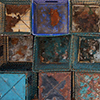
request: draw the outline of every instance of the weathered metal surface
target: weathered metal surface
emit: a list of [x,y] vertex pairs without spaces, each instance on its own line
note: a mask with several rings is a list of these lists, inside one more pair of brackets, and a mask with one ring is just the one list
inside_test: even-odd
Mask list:
[[99,7],[100,1],[98,0],[71,0],[71,14],[70,12],[71,16],[71,23],[70,28],[71,26],[71,32],[100,32],[100,26],[99,28],[100,24],[99,26],[100,22],[99,18],[100,16],[99,12],[100,10],[100,5]]
[[99,0],[72,0],[70,1],[74,4],[99,4],[100,2]]
[[0,36],[0,71],[10,71],[14,70],[15,71],[30,71],[32,70],[33,54],[33,37],[29,35],[30,36]]
[[57,38],[54,37],[50,38],[52,37],[46,38],[47,37],[42,37],[40,38],[39,39],[39,52],[38,56],[40,57],[40,62],[43,63],[65,63],[69,61],[69,48],[70,46],[69,47],[70,43],[69,45],[70,38],[68,37],[55,37]]
[[69,70],[70,68],[69,69],[70,65],[69,66],[70,58],[70,41],[71,37],[68,35],[69,36],[50,37],[35,37],[34,46],[34,60],[33,65],[34,69],[32,69],[36,71],[43,70],[60,70],[58,69],[63,70]]
[[1,0],[0,3],[0,9],[1,7],[0,12],[0,20],[1,18],[0,23],[0,33],[3,34],[30,34],[31,28],[31,23],[30,25],[31,21],[31,5],[30,7],[31,1],[29,0],[17,0],[19,1],[13,0],[14,1],[10,0],[9,1],[7,0]]
[[20,72],[12,72],[14,71],[10,72],[6,72],[7,71],[3,72],[0,72],[0,83],[1,81],[0,85],[1,89],[0,87],[0,100],[14,100],[12,99],[17,100],[31,100],[33,97],[32,98],[33,94],[33,73],[29,72],[24,72],[26,73]]
[[60,100],[71,100],[71,73],[69,72],[56,72],[54,73],[39,73],[39,100],[44,100],[48,99],[55,100],[53,99],[57,100],[55,99]]
[[[99,50],[98,52],[99,48],[99,44],[98,39],[99,41],[99,36],[94,35],[94,38],[93,35],[87,36],[82,35],[83,34],[81,33],[80,33],[81,35],[78,36],[73,35],[74,39],[73,37],[73,41],[72,43],[73,47],[71,48],[73,48],[72,53],[73,58],[72,59],[72,70],[88,71],[91,72],[89,71],[93,71],[97,72],[95,71],[100,71],[100,67],[98,66],[100,66],[99,59]],[[81,37],[82,41],[80,43],[80,39]],[[86,48],[84,49],[84,46]],[[87,51],[83,51],[85,50],[86,50]],[[83,57],[83,61],[82,59]],[[98,44],[95,44],[96,43]]]
[[99,39],[100,37],[97,35],[98,36],[94,35],[96,36],[91,35],[85,36],[80,33],[81,35],[79,36],[77,36],[73,35],[74,39],[73,40],[72,46],[73,44],[72,57],[73,55],[72,63],[73,67],[72,65],[72,70],[77,70],[84,71],[82,70],[87,71],[100,71],[100,67],[98,66],[100,66],[99,59]]
[[34,24],[35,26],[33,30],[34,33],[32,34],[39,35],[56,35],[67,34],[69,30],[69,17],[68,19],[69,13],[69,4],[68,0],[64,0],[50,1],[46,0],[48,1],[43,0],[45,1],[39,0],[34,0],[33,9],[34,17],[33,15],[34,19],[31,20],[34,20],[35,24]]
[[88,63],[86,62],[91,63],[93,63],[100,62],[100,56],[99,58],[100,54],[99,51],[100,53],[99,43],[100,45],[99,41],[100,39],[98,39],[94,37],[95,38],[91,37],[86,37],[88,38],[84,37],[80,37],[79,43],[80,41],[79,48],[79,55],[78,59],[79,57],[79,62]]
[[0,34],[4,34],[1,32],[4,32],[4,4],[0,2]]
[[4,3],[5,4],[12,4],[19,5],[19,4],[23,5],[27,4],[31,4],[31,0],[1,0],[0,2]]
[[13,36],[9,36],[8,39],[8,50],[9,56],[8,60],[12,62],[32,62],[33,61],[32,57],[33,53],[32,55],[33,45],[33,37],[31,36],[15,36],[17,37]]
[[100,26],[99,28],[100,19],[99,21],[100,14],[99,16],[100,7],[96,5],[73,5],[72,10],[73,11],[72,16],[72,32],[100,32]]
[[99,100],[100,98],[100,74],[98,73],[85,73],[79,72],[81,73],[76,73],[75,76],[75,100]]
[[0,99],[4,100],[11,99],[9,100],[13,99],[16,99],[21,100],[21,99],[25,100],[25,75],[24,74],[20,75],[22,74],[0,74],[0,84],[1,82],[0,87],[1,87],[0,90]]
[[5,24],[6,22],[5,31],[8,32],[30,32],[30,5],[6,5],[5,9],[6,7],[6,21]]

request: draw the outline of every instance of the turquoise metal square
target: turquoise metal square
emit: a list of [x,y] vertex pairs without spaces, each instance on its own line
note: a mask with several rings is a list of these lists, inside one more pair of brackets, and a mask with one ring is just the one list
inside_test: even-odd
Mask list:
[[21,99],[25,100],[25,76],[26,78],[25,74],[0,74],[0,99],[3,100],[14,100],[12,99],[23,100]]
[[100,98],[100,90],[99,92],[100,88],[100,73],[90,73],[76,72],[75,75],[75,100],[99,100]]
[[4,72],[6,73],[1,73],[0,76],[0,100],[30,100],[32,97],[32,74],[26,73],[14,73],[16,72],[12,73],[14,72],[10,73],[10,72],[8,73]]
[[70,41],[71,38],[68,34],[67,36],[63,36],[49,37],[35,37],[34,44],[34,59],[33,66],[33,70],[37,71],[42,70],[46,71],[46,70],[50,71],[51,70],[55,71],[53,70],[69,70],[70,68],[70,43],[71,39]]

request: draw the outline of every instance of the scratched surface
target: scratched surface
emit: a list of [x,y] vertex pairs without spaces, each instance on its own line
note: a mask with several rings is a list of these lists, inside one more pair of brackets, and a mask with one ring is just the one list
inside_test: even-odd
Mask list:
[[76,85],[75,83],[76,92],[75,90],[76,98],[75,100],[99,100],[100,98],[100,74],[98,73],[76,73],[75,75],[75,79],[76,83],[75,81]]
[[[35,12],[35,18],[37,19],[34,19],[38,22],[36,22],[37,26],[36,24],[37,28],[37,33],[47,33],[45,34],[51,33],[49,34],[56,33],[67,33],[67,4],[38,4]],[[57,23],[54,27],[52,24],[53,22],[54,24]],[[51,20],[54,19],[56,20]],[[52,8],[52,12],[51,10]],[[58,11],[55,11],[56,10]]]
[[39,53],[40,61],[43,63],[65,63],[69,61],[69,51],[70,45],[69,47],[70,43],[70,37],[69,36],[65,37],[67,36],[63,36],[61,37],[51,37],[53,38],[49,37],[43,37],[39,38]]
[[0,74],[0,100],[25,100],[25,75],[23,74]]
[[39,100],[71,100],[71,73],[69,72],[56,72],[58,73],[54,72],[56,73],[39,73]]

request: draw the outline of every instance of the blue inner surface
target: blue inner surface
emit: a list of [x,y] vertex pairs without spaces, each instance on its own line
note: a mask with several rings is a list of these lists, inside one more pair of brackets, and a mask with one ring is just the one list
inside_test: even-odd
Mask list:
[[[67,33],[67,4],[42,4],[40,5],[41,4],[37,5],[36,11],[35,11],[37,16],[34,16],[38,19],[34,19],[38,22],[36,22],[37,26],[37,33],[48,33],[46,34],[51,33],[49,34],[56,33]],[[59,14],[60,19],[57,25],[56,26],[52,26],[51,23],[51,18],[49,12],[50,14],[50,9],[54,9],[53,10],[57,9],[57,11]]]
[[0,100],[25,100],[25,75],[23,74],[0,74]]

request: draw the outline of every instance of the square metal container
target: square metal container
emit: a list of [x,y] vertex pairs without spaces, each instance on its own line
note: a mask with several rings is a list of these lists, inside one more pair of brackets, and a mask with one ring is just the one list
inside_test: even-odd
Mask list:
[[70,8],[71,6],[70,19],[71,19],[70,23],[71,21],[70,25],[71,29],[70,29],[72,33],[77,32],[77,33],[80,32],[78,33],[83,32],[100,32],[100,13],[99,15],[100,9],[100,1],[98,0],[71,0],[70,3],[71,1],[70,5],[71,3]]
[[3,100],[31,100],[33,97],[32,98],[33,94],[33,76],[31,72],[24,72],[26,73],[18,72],[20,73],[16,72],[0,72],[0,99]]
[[99,100],[100,96],[100,90],[99,92],[100,88],[100,73],[92,73],[94,72],[90,73],[92,72],[88,73],[80,72],[76,72],[75,75],[75,100]]
[[73,35],[73,39],[72,44],[73,44],[72,49],[73,47],[72,56],[73,56],[72,63],[73,67],[72,65],[72,70],[87,71],[100,71],[100,66],[99,68],[100,64],[100,61],[99,56],[100,56],[99,52],[100,48],[99,49],[100,43],[99,44],[100,36],[96,34],[95,35],[91,34],[82,35],[80,32],[81,35]]
[[0,34],[7,34],[5,35],[10,34],[11,36],[11,34],[15,35],[13,34],[31,34],[31,0],[1,0],[0,3]]
[[51,99],[51,100],[55,99],[60,100],[71,100],[71,73],[69,72],[51,72],[47,73],[39,73],[39,100]]
[[34,55],[33,62],[33,71],[40,71],[38,70],[47,71],[63,71],[70,70],[71,64],[70,66],[71,62],[70,64],[71,60],[70,50],[71,40],[71,36],[69,35],[65,36],[61,36],[49,37],[41,37],[35,36],[34,41],[34,50],[33,57]]
[[1,55],[0,56],[0,70],[3,71],[7,70],[8,71],[14,70],[17,71],[30,71],[32,70],[33,54],[33,36],[29,36],[31,35],[27,36],[5,36],[1,37],[0,48]]
[[43,36],[46,35],[44,36],[51,35],[49,36],[68,34],[69,32],[69,11],[70,11],[69,7],[70,9],[69,4],[69,0],[31,0],[33,1],[32,4],[32,30],[33,35],[39,35]]

